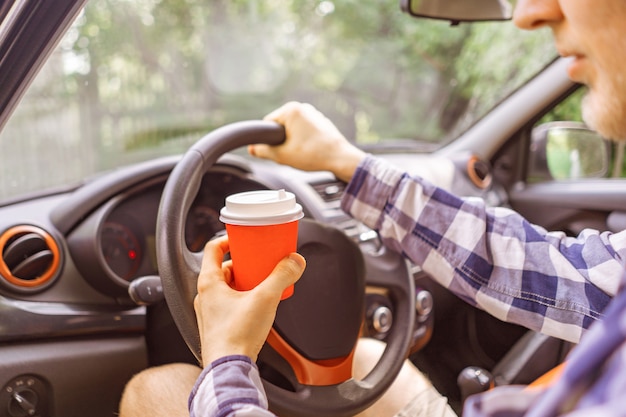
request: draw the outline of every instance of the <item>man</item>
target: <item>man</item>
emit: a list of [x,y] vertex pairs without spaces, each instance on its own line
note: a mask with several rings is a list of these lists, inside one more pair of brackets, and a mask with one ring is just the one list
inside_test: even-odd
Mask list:
[[[291,103],[268,115],[269,119],[284,123],[287,133],[286,144],[276,147],[252,145],[249,153],[307,170],[328,170],[349,184],[342,202],[343,209],[377,230],[387,245],[402,251],[452,291],[496,316],[551,335],[580,343],[572,352],[561,378],[548,388],[501,387],[468,399],[463,416],[580,416],[584,413],[602,416],[626,415],[626,290],[622,281],[626,256],[626,233],[585,233],[576,240],[530,225],[514,213],[458,199],[417,178],[412,178],[351,146],[331,122],[309,105]],[[626,141],[626,78],[622,73],[621,62],[626,56],[626,5],[623,0],[518,0],[514,18],[515,24],[523,29],[533,30],[547,26],[552,30],[559,52],[574,59],[567,72],[573,80],[586,84],[590,88],[583,106],[584,120],[606,137]],[[218,352],[223,357],[209,364],[195,383],[190,400],[190,415],[269,415],[253,361],[259,347],[259,338],[243,341],[248,356],[232,356],[243,352],[233,346]],[[220,249],[210,243],[205,254],[207,261],[199,280],[199,294],[195,305],[201,326],[215,299],[212,291],[204,291],[208,278],[218,270]],[[419,396],[402,406],[401,416],[450,415],[445,407],[426,412]],[[281,275],[283,284],[288,285],[299,272],[295,266],[291,273]],[[273,317],[272,312],[259,307],[256,316]],[[284,286],[272,286],[277,298]],[[503,244],[507,245],[506,254],[500,249]],[[211,331],[210,327],[200,331],[205,334]]]

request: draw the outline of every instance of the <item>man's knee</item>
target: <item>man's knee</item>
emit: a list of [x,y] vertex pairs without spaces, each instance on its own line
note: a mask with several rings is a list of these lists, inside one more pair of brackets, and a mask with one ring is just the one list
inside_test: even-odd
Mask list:
[[201,371],[199,367],[188,364],[178,363],[149,368],[135,375],[126,385],[120,404],[120,417],[171,416],[187,416],[187,400],[195,382]]

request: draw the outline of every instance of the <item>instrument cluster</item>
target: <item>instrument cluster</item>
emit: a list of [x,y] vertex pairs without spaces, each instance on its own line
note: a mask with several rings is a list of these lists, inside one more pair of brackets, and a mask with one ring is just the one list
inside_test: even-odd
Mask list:
[[[92,215],[90,221],[85,222],[69,241],[75,255],[75,260],[79,269],[90,269],[89,273],[84,274],[95,288],[110,295],[125,296],[130,282],[143,276],[158,275],[156,252],[156,236],[158,212],[161,196],[165,183],[165,178],[130,191],[113,199]],[[268,188],[236,169],[227,166],[215,168],[205,175],[197,196],[189,211],[185,227],[185,241],[190,251],[199,253],[208,241],[216,235],[224,233],[224,225],[219,219],[219,212],[227,196],[233,193]],[[95,229],[97,238],[94,245],[87,238],[81,239],[81,236],[92,236]],[[94,271],[94,259],[100,270]]]

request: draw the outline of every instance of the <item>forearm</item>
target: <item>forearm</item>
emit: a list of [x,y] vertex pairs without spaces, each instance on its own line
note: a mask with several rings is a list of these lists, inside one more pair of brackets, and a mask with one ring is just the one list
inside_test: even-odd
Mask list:
[[212,417],[216,416],[243,417],[271,417],[275,415],[267,410],[268,404],[261,382],[257,367],[246,356],[229,356],[215,361],[209,366],[203,370],[194,387],[189,398],[189,405],[190,417]]
[[[381,161],[370,157],[361,164],[346,191],[342,204],[345,210],[379,232],[386,245],[407,255],[415,264],[419,265],[436,280],[467,301],[504,320],[571,341],[578,341],[584,328],[597,319],[615,291],[623,268],[619,253],[615,252],[611,240],[618,240],[609,235],[589,234],[577,242],[559,233],[551,234],[536,226],[531,225],[513,211],[500,208],[487,208],[481,199],[460,199],[419,179],[409,176]],[[615,277],[614,281],[598,279],[599,275]],[[592,250],[593,256],[585,256],[584,246]]]

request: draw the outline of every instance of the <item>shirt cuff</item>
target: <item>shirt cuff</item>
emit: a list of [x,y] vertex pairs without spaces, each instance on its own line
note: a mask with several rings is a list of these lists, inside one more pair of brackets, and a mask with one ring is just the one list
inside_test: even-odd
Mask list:
[[254,415],[273,415],[266,411],[268,407],[267,399],[262,384],[258,369],[248,356],[233,355],[218,359],[203,370],[196,382],[190,395],[188,404],[191,417],[212,417],[236,415],[245,410],[255,410]]

